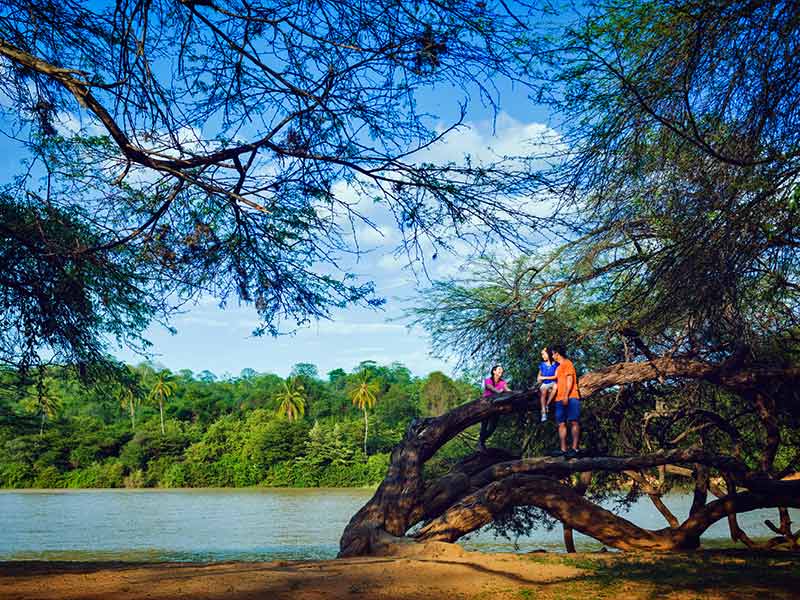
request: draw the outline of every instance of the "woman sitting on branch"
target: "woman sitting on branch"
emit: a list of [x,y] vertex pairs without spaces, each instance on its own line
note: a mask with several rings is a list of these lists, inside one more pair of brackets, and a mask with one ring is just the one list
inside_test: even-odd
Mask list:
[[[490,398],[501,393],[508,393],[512,392],[506,381],[502,379],[503,369],[502,365],[495,365],[492,369],[489,377],[484,382],[484,387],[483,398]],[[478,443],[478,451],[486,451],[485,441],[495,430],[497,426],[499,415],[494,415],[481,422],[481,426]]]
[[541,350],[542,361],[540,364],[537,380],[540,384],[540,392],[541,422],[547,422],[547,411],[549,406],[554,399],[556,394],[556,373],[559,363],[553,358],[551,350],[548,346]]

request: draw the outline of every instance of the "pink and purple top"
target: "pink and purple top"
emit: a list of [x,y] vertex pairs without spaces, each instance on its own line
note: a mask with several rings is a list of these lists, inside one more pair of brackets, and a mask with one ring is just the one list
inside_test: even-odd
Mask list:
[[488,397],[493,395],[496,393],[489,386],[502,391],[508,391],[508,386],[505,380],[501,379],[495,384],[491,376],[484,381],[484,388],[483,397]]

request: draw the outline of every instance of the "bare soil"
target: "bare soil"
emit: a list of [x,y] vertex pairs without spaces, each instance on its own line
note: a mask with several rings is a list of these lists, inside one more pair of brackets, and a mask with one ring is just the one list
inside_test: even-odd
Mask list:
[[735,551],[700,551],[690,554],[632,554],[602,553],[563,555],[537,553],[524,555],[471,553],[454,544],[430,544],[412,555],[404,551],[393,556],[322,561],[287,561],[263,563],[227,563],[205,564],[167,563],[153,564],[49,562],[0,562],[0,599],[119,600],[145,599],[296,600],[344,599],[365,600],[457,599],[472,600],[540,599],[548,600],[635,599],[800,598],[800,557],[795,553],[751,553]]

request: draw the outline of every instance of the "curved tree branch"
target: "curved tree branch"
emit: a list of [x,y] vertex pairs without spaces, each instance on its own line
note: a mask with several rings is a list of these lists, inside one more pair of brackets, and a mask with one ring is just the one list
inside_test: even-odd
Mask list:
[[498,516],[513,506],[537,506],[566,525],[619,550],[675,550],[697,548],[701,534],[717,521],[729,515],[761,508],[785,506],[800,507],[800,482],[783,482],[768,493],[748,492],[726,496],[698,510],[677,528],[668,527],[660,530],[647,530],[585,499],[571,487],[555,480],[535,475],[515,474],[500,481],[496,481],[465,497],[439,517],[426,525],[414,536],[420,541],[453,541],[492,522]]
[[[415,421],[409,428],[404,439],[392,452],[388,473],[370,501],[351,518],[340,540],[340,556],[369,555],[373,540],[379,540],[384,532],[394,536],[403,536],[414,524],[433,517],[464,494],[469,494],[501,476],[503,481],[512,477],[548,474],[554,476],[575,472],[604,469],[621,471],[680,462],[678,455],[625,458],[603,457],[568,461],[542,458],[508,462],[490,466],[472,476],[454,474],[437,488],[426,490],[422,476],[422,466],[443,444],[468,427],[496,414],[506,414],[517,408],[524,409],[536,400],[536,390],[526,390],[489,399],[483,398],[462,405],[439,417]],[[728,371],[725,366],[679,358],[662,358],[654,361],[621,363],[584,375],[579,382],[585,399],[609,387],[661,378],[705,380],[735,391],[750,390],[776,379],[797,379],[800,375],[800,369],[760,369]],[[736,474],[739,484],[765,494],[772,489],[773,481],[743,471],[743,464],[731,457],[686,455],[684,462],[706,464]],[[425,499],[436,501],[428,504]]]

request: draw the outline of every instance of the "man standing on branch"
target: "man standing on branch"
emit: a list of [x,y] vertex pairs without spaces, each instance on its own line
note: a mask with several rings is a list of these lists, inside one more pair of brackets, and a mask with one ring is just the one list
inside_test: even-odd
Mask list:
[[[557,424],[560,443],[560,454],[569,458],[577,457],[580,437],[580,393],[578,389],[577,374],[573,364],[565,355],[565,350],[563,345],[558,344],[551,347],[552,357],[559,365],[556,371],[556,386],[555,419]],[[570,426],[572,437],[572,446],[568,451],[567,440],[567,422]]]

